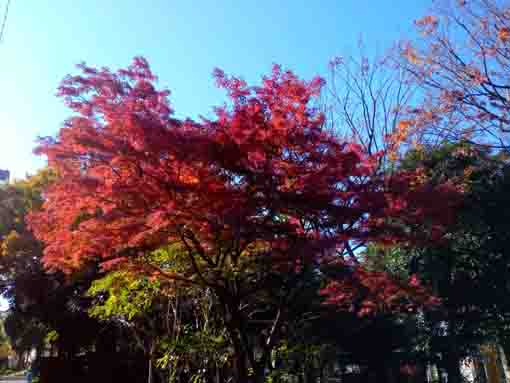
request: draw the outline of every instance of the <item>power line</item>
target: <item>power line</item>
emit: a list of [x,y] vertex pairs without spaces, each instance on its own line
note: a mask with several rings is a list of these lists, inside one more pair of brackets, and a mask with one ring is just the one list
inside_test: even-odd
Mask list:
[[5,8],[4,15],[1,27],[0,28],[0,43],[4,41],[3,40],[6,24],[8,14],[9,10],[10,0],[7,0]]

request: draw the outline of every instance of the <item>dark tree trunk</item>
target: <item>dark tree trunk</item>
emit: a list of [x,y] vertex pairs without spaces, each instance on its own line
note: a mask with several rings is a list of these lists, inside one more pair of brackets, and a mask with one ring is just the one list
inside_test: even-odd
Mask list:
[[152,358],[149,358],[148,363],[148,383],[152,383],[153,381],[153,373]]
[[460,357],[454,352],[449,352],[445,357],[445,369],[447,373],[448,383],[463,383],[463,380],[460,368]]
[[[233,337],[234,354],[233,359],[233,379],[232,383],[264,383],[265,380],[264,367],[263,363],[254,363],[252,358],[247,354],[251,351],[242,339],[238,329],[235,329]],[[251,373],[248,372],[251,368]]]
[[222,382],[221,377],[221,371],[218,365],[216,365],[215,372],[216,376],[215,383],[220,383]]
[[233,350],[234,351],[232,359],[232,383],[249,383],[247,359],[247,345],[244,344],[243,339],[241,321],[242,321],[240,313],[238,311],[238,304],[236,300],[231,297],[225,295],[219,296],[222,303],[224,317],[227,319],[225,323],[228,332],[231,339]]
[[380,383],[390,383],[388,379],[388,372],[387,367],[383,364],[379,364],[377,365],[376,365],[374,370],[375,374],[375,382]]
[[148,373],[147,382],[149,383],[153,383],[154,378],[153,365],[153,360],[155,348],[154,344],[153,343],[150,347],[150,349],[148,355]]
[[[394,365],[389,364],[386,369],[386,379],[388,383],[397,383],[396,377],[396,373],[397,371]],[[417,383],[422,383],[418,380],[416,380]]]
[[270,363],[271,345],[266,344],[263,348],[261,357],[256,360],[251,340],[247,336],[246,324],[247,318],[239,310],[239,300],[234,296],[230,296],[223,294],[218,296],[222,304],[223,312],[224,316],[227,320],[225,322],[227,330],[231,339],[234,352],[232,370],[233,383],[265,383],[265,368]]
[[[246,357],[241,345],[239,344],[236,346],[234,346],[233,367],[233,379],[234,377],[233,383],[243,383],[248,382],[248,374],[246,362]],[[239,343],[238,341],[233,343]]]

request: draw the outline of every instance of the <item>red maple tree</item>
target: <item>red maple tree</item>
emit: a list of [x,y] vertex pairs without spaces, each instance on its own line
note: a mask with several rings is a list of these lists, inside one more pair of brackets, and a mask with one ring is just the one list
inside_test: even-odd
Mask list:
[[[354,248],[370,241],[397,242],[423,240],[422,231],[408,229],[428,221],[430,232],[440,232],[441,225],[453,218],[452,203],[454,193],[447,187],[431,188],[414,173],[392,174],[390,179],[376,174],[377,154],[369,157],[355,144],[343,142],[324,128],[324,116],[311,106],[311,102],[324,83],[319,77],[307,82],[276,66],[258,87],[250,87],[241,79],[227,76],[218,69],[215,74],[218,85],[228,91],[231,105],[217,108],[215,119],[197,121],[173,119],[167,91],[155,88],[155,77],[144,59],[136,58],[130,67],[116,72],[81,65],[82,75],[67,77],[61,84],[59,94],[74,112],[55,138],[43,138],[37,151],[47,156],[49,165],[58,172],[59,178],[46,192],[44,208],[31,216],[31,226],[38,238],[46,243],[44,260],[47,267],[70,272],[100,261],[104,267],[128,267],[159,277],[195,284],[214,291],[225,311],[225,322],[231,336],[235,352],[236,382],[247,382],[247,369],[263,370],[264,363],[248,352],[249,343],[242,331],[248,318],[242,303],[262,285],[260,272],[250,263],[250,259],[264,259],[273,271],[295,270],[305,264],[319,264],[333,255],[355,259]],[[171,244],[183,250],[186,266],[177,272],[151,263],[144,255]],[[277,337],[278,323],[284,317],[285,305],[281,302],[265,345],[270,348]],[[370,280],[371,273],[359,274],[355,277]],[[329,291],[338,294],[338,280]]]

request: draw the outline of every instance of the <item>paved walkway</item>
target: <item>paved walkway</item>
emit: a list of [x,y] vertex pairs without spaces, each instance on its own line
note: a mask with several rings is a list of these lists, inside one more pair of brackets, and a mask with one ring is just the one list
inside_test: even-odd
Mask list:
[[25,378],[23,377],[19,377],[0,377],[0,383],[25,383],[27,382]]

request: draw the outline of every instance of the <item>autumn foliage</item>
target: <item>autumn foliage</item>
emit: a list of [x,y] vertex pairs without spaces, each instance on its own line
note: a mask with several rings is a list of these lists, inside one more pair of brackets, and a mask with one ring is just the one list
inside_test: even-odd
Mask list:
[[[327,379],[328,364],[355,365],[383,382],[398,365],[410,375],[421,374],[417,361],[431,363],[448,372],[448,382],[461,382],[459,362],[483,341],[503,338],[506,314],[507,227],[501,223],[506,199],[510,122],[510,8],[495,0],[435,2],[432,13],[414,21],[418,34],[383,56],[371,59],[362,53],[359,58],[335,58],[330,62],[331,82],[318,77],[306,81],[277,65],[254,86],[217,68],[213,79],[228,97],[203,118],[176,118],[168,89],[161,88],[146,59],[137,56],[127,68],[113,70],[80,64],[78,74],[65,77],[57,91],[70,114],[55,136],[40,138],[36,153],[47,158],[48,168],[25,181],[0,186],[0,271],[5,281],[0,291],[16,305],[19,315],[28,312],[61,336],[59,355],[80,353],[71,344],[80,322],[70,322],[62,313],[79,313],[79,321],[92,302],[91,315],[130,333],[147,360],[150,382],[153,368],[172,375],[175,381],[230,381],[235,383],[277,381],[290,371],[299,380]],[[96,333],[96,321],[89,328]]]
[[358,265],[351,265],[349,278],[335,279],[325,288],[320,291],[326,298],[326,304],[335,306],[342,310],[356,313],[360,316],[372,315],[374,313],[383,313],[414,312],[417,308],[425,306],[436,306],[440,304],[440,300],[431,294],[429,290],[423,286],[415,275],[407,280],[399,280],[386,272],[368,270]]
[[81,65],[82,75],[67,77],[60,85],[59,94],[74,112],[56,137],[42,140],[37,152],[48,156],[49,165],[57,170],[60,179],[46,191],[43,211],[31,215],[31,225],[38,238],[46,242],[44,261],[48,268],[70,272],[92,262],[101,262],[105,268],[136,262],[144,272],[143,254],[169,244],[179,243],[187,253],[190,268],[180,274],[151,271],[169,278],[225,288],[228,284],[218,276],[226,268],[239,268],[244,258],[261,256],[272,259],[275,269],[303,262],[316,262],[333,254],[344,255],[351,246],[369,241],[402,242],[421,240],[410,227],[427,223],[434,233],[440,232],[441,224],[452,219],[452,192],[446,187],[433,190],[414,173],[396,174],[387,179],[374,173],[378,155],[368,156],[355,144],[342,142],[323,129],[324,115],[310,107],[310,102],[319,92],[323,82],[318,78],[306,82],[276,65],[259,87],[250,87],[241,79],[229,77],[217,69],[215,76],[218,85],[228,91],[231,106],[216,108],[216,119],[198,121],[173,119],[167,91],[155,88],[155,78],[144,59],[137,57],[129,68],[115,72]]
[[[412,76],[414,84],[418,85],[423,96],[422,101],[415,107],[408,106],[409,116],[405,139],[412,139],[430,143],[459,141],[465,140],[490,146],[497,150],[508,150],[509,97],[508,70],[510,62],[510,9],[506,3],[492,0],[437,2],[430,14],[414,22],[420,35],[416,39],[402,43],[401,53],[404,60],[403,67]],[[397,142],[403,138],[394,137]]]

